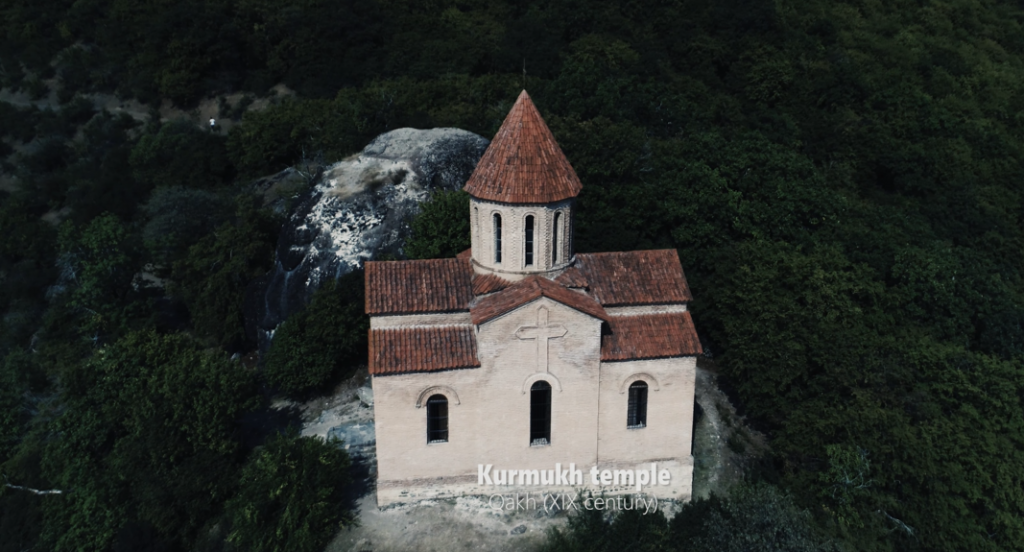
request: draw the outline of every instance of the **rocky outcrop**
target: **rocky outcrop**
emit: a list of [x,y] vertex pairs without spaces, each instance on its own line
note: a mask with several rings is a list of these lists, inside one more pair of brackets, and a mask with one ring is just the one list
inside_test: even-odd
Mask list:
[[450,128],[419,130],[406,128],[394,130],[376,137],[361,153],[326,168],[317,184],[298,198],[279,239],[274,270],[250,286],[246,307],[247,329],[264,350],[278,325],[307,302],[312,293],[329,279],[335,279],[362,266],[365,261],[386,253],[401,256],[401,248],[409,232],[409,221],[432,190],[458,190],[464,185],[487,146],[488,140],[470,132]]
[[375,458],[375,425],[373,421],[367,422],[350,422],[331,428],[328,432],[328,438],[338,439],[342,441],[342,446],[350,455],[362,458]]

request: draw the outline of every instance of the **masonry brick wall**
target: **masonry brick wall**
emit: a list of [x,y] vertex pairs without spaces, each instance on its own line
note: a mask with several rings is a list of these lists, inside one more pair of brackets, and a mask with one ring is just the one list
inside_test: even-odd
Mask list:
[[[571,264],[571,224],[573,201],[567,200],[546,205],[515,205],[484,201],[473,198],[471,202],[470,215],[476,220],[471,222],[471,228],[479,232],[471,241],[474,261],[478,269],[487,272],[495,272],[510,280],[517,280],[529,274],[553,272],[563,270]],[[534,215],[534,264],[528,267],[524,265],[525,237],[525,218],[529,215]],[[493,218],[498,213],[502,220],[502,263],[495,263],[495,242]],[[557,263],[552,263],[553,228],[556,211],[562,213],[559,223],[559,254]]]
[[[376,430],[378,434],[379,506],[414,497],[447,496],[473,491],[478,464],[492,464],[509,469],[550,469],[557,463],[575,463],[587,470],[591,466],[631,466],[656,461],[673,470],[673,485],[657,491],[664,498],[688,499],[691,489],[692,460],[690,450],[695,362],[693,357],[610,363],[600,363],[601,321],[543,296],[511,312],[480,325],[476,334],[481,367],[437,372],[374,376]],[[552,385],[551,445],[531,446],[529,437],[530,385],[541,378]],[[640,430],[626,430],[626,396],[621,387],[636,376],[656,379],[658,388],[648,393],[648,427]],[[445,394],[449,402],[449,442],[427,444],[425,407],[416,407],[433,393]],[[548,340],[548,370],[538,365],[540,357],[536,340],[515,337],[520,328],[537,325],[540,308],[547,309],[548,324],[564,326],[566,335]]]

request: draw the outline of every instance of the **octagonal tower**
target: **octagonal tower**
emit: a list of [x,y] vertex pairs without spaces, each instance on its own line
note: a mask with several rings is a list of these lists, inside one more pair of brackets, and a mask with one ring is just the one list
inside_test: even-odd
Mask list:
[[582,187],[579,179],[525,90],[518,98],[464,188],[471,196],[470,214],[473,269],[478,273],[493,273],[512,281],[536,274],[552,277],[573,264],[572,224],[574,201]]

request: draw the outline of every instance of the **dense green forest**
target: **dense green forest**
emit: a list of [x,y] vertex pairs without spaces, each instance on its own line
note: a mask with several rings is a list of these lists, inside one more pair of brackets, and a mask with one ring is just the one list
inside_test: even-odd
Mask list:
[[[744,414],[769,436],[771,453],[732,496],[695,502],[669,523],[657,516],[581,517],[548,539],[548,550],[1023,550],[1024,537],[1024,5],[1007,0],[622,0],[483,1],[385,0],[8,0],[0,10],[0,85],[40,100],[56,88],[54,108],[0,102],[0,313],[0,550],[316,550],[349,518],[339,507],[349,459],[325,442],[295,436],[252,435],[241,421],[275,392],[308,393],[359,364],[358,278],[322,291],[260,370],[250,359],[241,303],[247,284],[270,267],[281,219],[264,209],[247,184],[317,151],[331,161],[359,150],[377,134],[397,127],[459,127],[491,137],[524,84],[585,185],[579,200],[578,251],[677,248],[695,297],[692,308],[698,330]],[[298,94],[246,113],[227,136],[155,116],[161,100],[191,109],[199,99],[243,92],[255,99],[282,81]],[[463,221],[455,198],[442,198],[429,207],[408,250],[421,256],[447,255],[457,247],[447,229]],[[303,348],[304,335],[326,336],[345,363],[322,359],[308,375],[291,373],[288,348]],[[146,119],[96,110],[88,95],[97,91],[138,99],[154,109]],[[167,288],[142,285],[138,276],[146,266]],[[276,480],[317,492],[279,493]],[[316,325],[323,320],[346,320],[344,332]],[[11,485],[62,494],[35,494]]]

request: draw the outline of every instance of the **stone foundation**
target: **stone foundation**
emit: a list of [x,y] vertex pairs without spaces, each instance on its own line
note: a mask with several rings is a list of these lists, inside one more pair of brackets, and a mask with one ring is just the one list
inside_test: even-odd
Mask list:
[[[610,463],[598,464],[598,470],[632,470],[635,476],[638,471],[650,472],[651,464],[656,464],[657,473],[668,470],[670,485],[643,485],[638,492],[635,485],[613,484],[605,486],[592,484],[590,472],[591,465],[576,466],[583,474],[583,485],[498,485],[480,484],[480,478],[478,473],[455,476],[398,480],[378,480],[376,493],[378,509],[397,504],[418,502],[423,500],[453,498],[464,496],[529,495],[535,497],[546,495],[579,495],[584,498],[588,492],[597,498],[603,495],[612,497],[631,495],[653,497],[662,500],[685,502],[691,500],[693,473],[693,456],[682,459],[653,459],[636,464]],[[496,469],[511,470],[516,466],[496,465],[491,470],[492,480]],[[561,469],[568,469],[568,465],[563,465]]]

